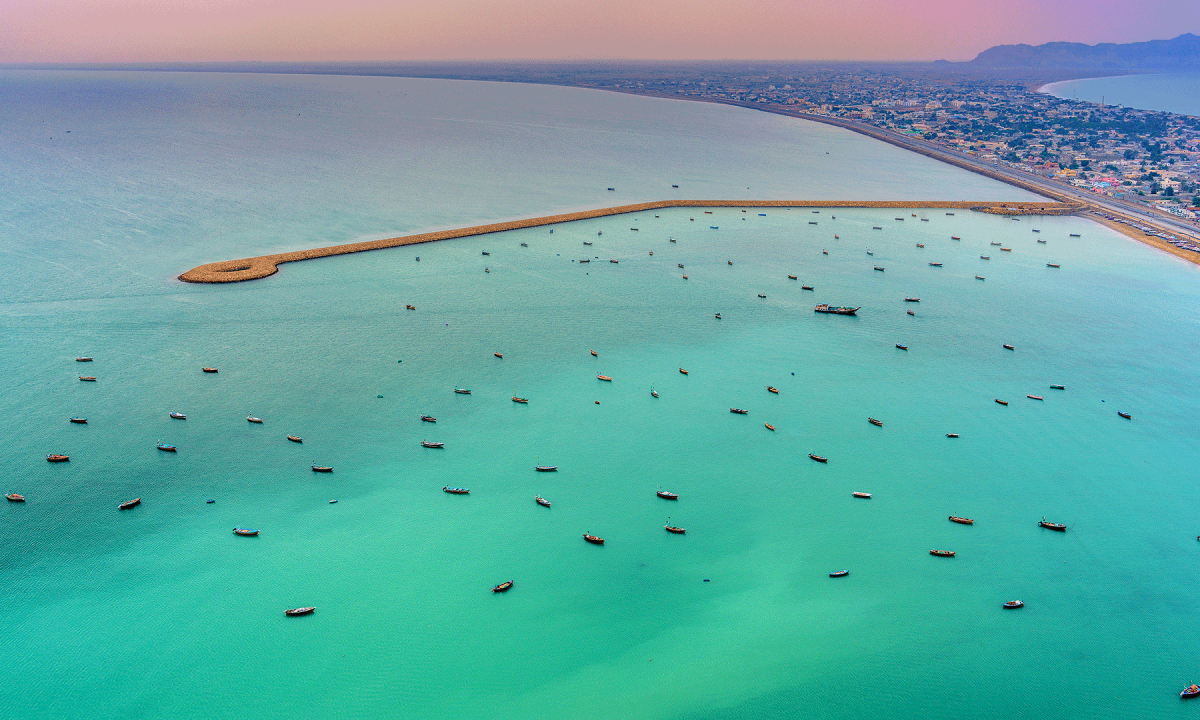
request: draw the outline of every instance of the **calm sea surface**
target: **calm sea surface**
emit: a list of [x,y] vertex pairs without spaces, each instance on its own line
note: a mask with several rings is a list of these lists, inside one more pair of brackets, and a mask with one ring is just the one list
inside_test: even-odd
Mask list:
[[[698,197],[1014,198],[1024,193],[842,131],[731,108],[541,87],[373,78],[0,73],[0,183],[0,427],[3,488],[29,500],[0,506],[0,718],[481,718],[735,718],[1192,717],[1177,691],[1200,677],[1200,648],[1188,629],[1200,610],[1194,576],[1200,324],[1196,268],[1077,218],[1009,218],[942,211],[675,209],[294,264],[267,280],[227,286],[181,285],[172,276],[202,262],[509,217],[673,196]],[[863,306],[856,318],[813,314],[815,302]],[[1071,525],[1063,535],[1036,526],[1042,516]],[[314,616],[285,619],[284,608],[317,605]],[[607,538],[603,548],[582,541],[585,530]]]
[[1123,105],[1133,108],[1163,111],[1191,115],[1200,115],[1200,73],[1166,73],[1160,74],[1120,76],[1066,81],[1045,85],[1041,90],[1061,98],[1082,100],[1096,103],[1104,102],[1110,105]]

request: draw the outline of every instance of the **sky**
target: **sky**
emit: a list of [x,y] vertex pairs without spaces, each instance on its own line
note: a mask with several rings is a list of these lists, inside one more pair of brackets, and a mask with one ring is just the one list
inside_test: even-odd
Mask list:
[[1184,32],[1200,32],[1200,0],[767,0],[336,0],[0,0],[0,63],[279,61],[358,61],[572,59],[968,60],[991,45],[1059,41],[1097,43],[1172,38]]

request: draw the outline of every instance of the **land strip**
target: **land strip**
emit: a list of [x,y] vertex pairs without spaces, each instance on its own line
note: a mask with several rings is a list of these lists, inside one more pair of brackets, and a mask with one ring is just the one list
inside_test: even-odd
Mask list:
[[974,201],[846,201],[726,200],[664,200],[532,218],[362,242],[203,264],[180,275],[179,280],[194,283],[232,283],[264,278],[276,273],[280,264],[319,258],[551,225],[595,218],[627,214],[667,208],[891,208],[962,209],[1001,214],[1054,215],[1073,214],[1082,208],[1075,204],[1031,202]]

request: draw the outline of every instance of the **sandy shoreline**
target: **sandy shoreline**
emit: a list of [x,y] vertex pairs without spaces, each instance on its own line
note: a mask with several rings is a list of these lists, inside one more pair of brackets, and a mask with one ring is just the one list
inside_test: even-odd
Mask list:
[[532,218],[362,242],[210,263],[198,266],[180,275],[179,280],[194,283],[233,283],[263,278],[277,273],[279,265],[285,263],[508,231],[666,208],[709,207],[743,208],[782,207],[807,208],[928,208],[962,209],[1001,214],[1026,214],[1049,215],[1073,214],[1082,209],[1079,205],[1050,202],[944,201],[811,201],[755,200],[730,201],[722,200],[665,200]]

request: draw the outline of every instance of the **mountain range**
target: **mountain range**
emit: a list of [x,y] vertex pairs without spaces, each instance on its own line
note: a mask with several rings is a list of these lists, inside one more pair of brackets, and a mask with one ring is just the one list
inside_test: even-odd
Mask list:
[[1172,39],[1121,44],[1107,43],[1088,45],[1080,43],[1054,42],[1033,46],[1025,44],[996,46],[984,51],[967,63],[954,63],[972,70],[1074,70],[1109,73],[1127,72],[1200,70],[1200,36],[1188,32]]

